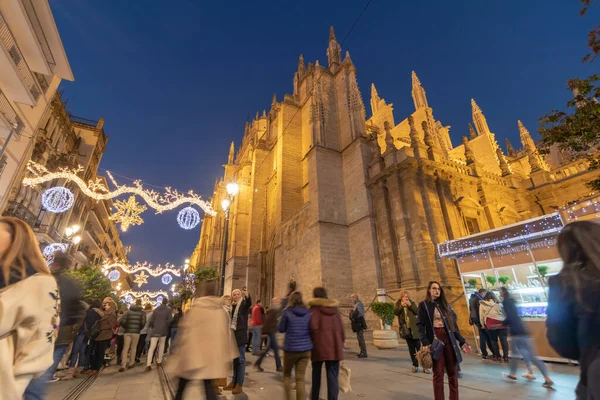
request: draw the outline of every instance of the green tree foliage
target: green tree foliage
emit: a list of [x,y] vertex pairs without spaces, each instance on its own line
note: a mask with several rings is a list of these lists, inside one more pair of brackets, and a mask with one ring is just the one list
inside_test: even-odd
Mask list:
[[[600,104],[597,99],[600,98],[600,74],[595,74],[585,79],[574,78],[567,81],[568,88],[575,94],[574,98],[568,102],[566,111],[554,110],[539,119],[540,126],[538,131],[542,137],[541,152],[549,153],[551,147],[556,145],[562,150],[574,156],[587,156],[591,163],[591,170],[600,167],[600,157],[597,150],[600,145]],[[588,35],[588,47],[590,52],[583,58],[583,62],[592,62],[600,52],[600,25],[590,31]],[[585,15],[593,0],[579,0],[582,5],[581,16]],[[588,184],[594,190],[600,190],[600,176]]]
[[195,277],[196,281],[211,280],[216,280],[217,278],[218,273],[216,268],[212,267],[199,267],[195,272]]
[[393,322],[394,318],[394,304],[386,302],[380,302],[378,301],[371,304],[371,308],[376,315],[382,320],[383,324],[391,326]]
[[97,299],[102,300],[107,297],[111,297],[120,306],[121,304],[113,293],[113,289],[109,280],[101,271],[100,269],[89,265],[85,265],[80,268],[69,271],[69,275],[75,279],[83,288],[82,296],[84,300],[88,300]]

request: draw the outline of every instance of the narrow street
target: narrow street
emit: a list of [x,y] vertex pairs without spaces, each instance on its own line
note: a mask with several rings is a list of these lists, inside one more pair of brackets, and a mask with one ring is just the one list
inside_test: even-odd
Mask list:
[[[413,375],[410,370],[410,361],[406,347],[391,351],[378,351],[369,345],[369,358],[361,360],[355,358],[357,345],[353,344],[346,353],[347,359],[345,363],[352,371],[351,383],[352,393],[340,393],[340,400],[355,399],[374,399],[381,400],[412,399],[417,400],[433,399],[431,377],[419,372]],[[531,383],[521,379],[516,382],[505,382],[501,373],[507,371],[508,365],[479,360],[476,356],[466,357],[462,365],[463,378],[459,380],[460,388],[460,398],[464,400],[484,399],[488,400],[503,399],[573,399],[573,392],[578,380],[578,367],[561,364],[548,364],[552,378],[556,385],[554,390],[549,390],[542,387],[541,375],[535,371],[539,378]],[[171,376],[166,382],[163,372],[154,367],[152,372],[145,372],[142,363],[133,369],[120,374],[116,366],[110,366],[95,378],[81,378],[71,381],[52,383],[47,400],[152,400],[171,399],[170,392],[176,388],[177,380]],[[224,392],[221,399],[232,399],[271,400],[284,398],[281,373],[276,373],[273,358],[269,356],[263,364],[266,372],[260,373],[248,365],[244,394],[234,396],[229,392]],[[186,399],[200,399],[204,398],[198,385],[194,385],[186,393]],[[310,390],[311,371],[310,366],[306,374],[307,396]],[[326,388],[322,387],[321,398],[326,400]],[[256,357],[249,355],[248,360],[253,361]],[[168,358],[164,366],[168,371]],[[519,376],[525,371],[520,367]]]

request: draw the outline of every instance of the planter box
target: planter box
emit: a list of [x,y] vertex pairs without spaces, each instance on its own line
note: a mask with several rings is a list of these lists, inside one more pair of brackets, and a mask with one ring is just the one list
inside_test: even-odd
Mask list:
[[398,337],[396,331],[389,329],[384,330],[373,330],[373,343],[377,348],[381,350],[386,349],[394,349],[399,346]]

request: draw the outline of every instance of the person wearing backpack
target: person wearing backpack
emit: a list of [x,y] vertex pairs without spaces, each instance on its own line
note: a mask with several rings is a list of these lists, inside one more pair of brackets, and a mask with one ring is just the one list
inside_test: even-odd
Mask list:
[[88,348],[89,343],[95,339],[99,333],[99,322],[104,314],[101,310],[102,304],[100,300],[96,299],[91,302],[90,306],[86,312],[84,320],[75,338],[71,355],[70,366],[74,373],[74,376],[78,376],[84,369],[89,369],[90,362]]
[[[505,321],[506,317],[502,304],[501,305],[493,292],[489,291],[485,295],[484,300],[480,301],[480,320],[482,324],[488,332],[491,340],[494,361],[502,361],[507,362],[509,361],[508,356],[509,351],[508,342],[508,328],[503,322]],[[500,340],[503,353],[503,357],[501,359],[498,343],[498,339]]]

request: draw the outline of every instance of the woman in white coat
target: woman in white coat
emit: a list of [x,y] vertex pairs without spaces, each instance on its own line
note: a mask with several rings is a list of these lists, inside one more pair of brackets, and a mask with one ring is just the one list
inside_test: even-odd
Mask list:
[[28,224],[18,218],[0,217],[0,397],[4,399],[21,399],[31,379],[42,375],[53,363],[53,349],[59,323],[58,312],[58,290],[56,281],[48,269],[39,248],[34,234]]
[[207,400],[216,400],[218,397],[213,385],[213,380],[226,377],[232,360],[239,357],[237,345],[230,326],[229,316],[223,307],[224,300],[215,296],[217,292],[217,280],[213,281],[202,281],[197,290],[197,295],[190,309],[182,320],[178,334],[179,343],[168,365],[172,367],[171,374],[179,378],[179,384],[175,400],[183,399],[185,388],[190,381],[203,381]]
[[[480,320],[483,328],[487,330],[491,340],[494,361],[501,361],[508,362],[509,360],[508,356],[509,352],[508,341],[508,327],[502,323],[506,320],[506,315],[501,304],[492,291],[488,291],[479,306]],[[498,343],[499,338],[502,348],[503,356],[501,359]]]

